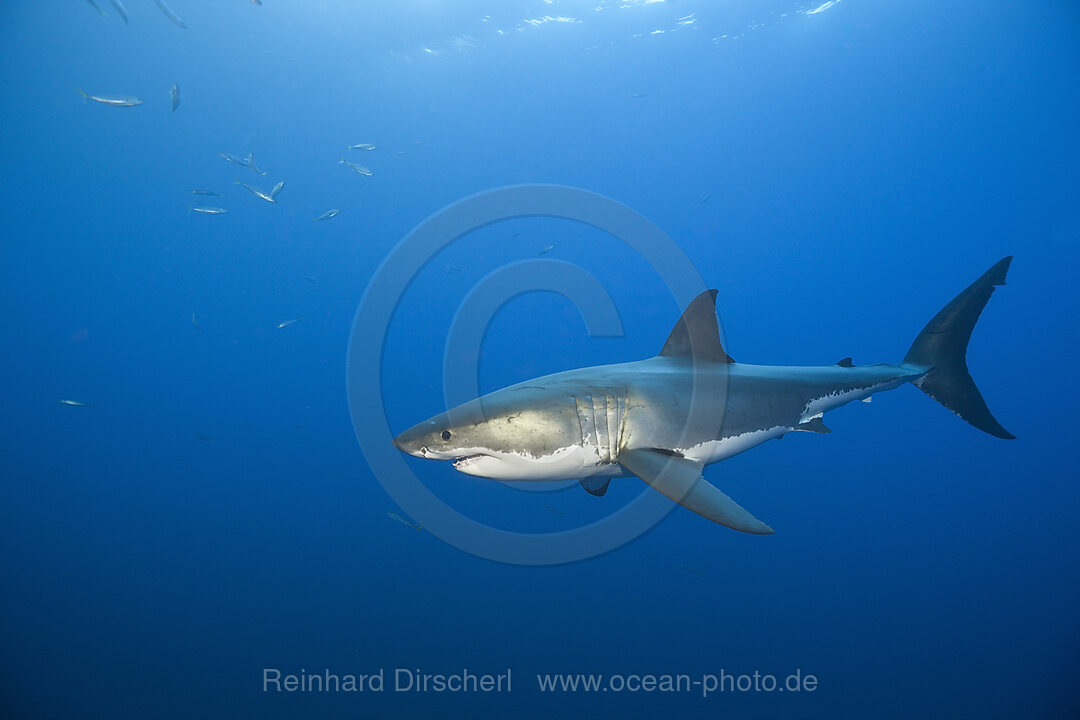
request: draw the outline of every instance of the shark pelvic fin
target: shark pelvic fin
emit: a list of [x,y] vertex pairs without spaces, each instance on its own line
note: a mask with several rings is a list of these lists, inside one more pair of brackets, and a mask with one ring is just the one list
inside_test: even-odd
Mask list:
[[702,465],[698,462],[652,449],[620,450],[618,460],[623,466],[662,494],[686,508],[717,523],[739,531],[756,534],[773,534],[774,530],[757,519],[733,500],[702,477]]
[[803,422],[795,426],[792,430],[826,434],[833,432],[824,423],[821,416],[818,415]]
[[689,357],[693,359],[727,363],[736,362],[725,351],[720,340],[715,305],[717,289],[706,291],[697,296],[687,307],[671,332],[659,355],[670,357]]
[[579,481],[583,489],[590,494],[597,497],[601,497],[605,495],[608,489],[610,482],[610,478],[597,478],[584,478]]

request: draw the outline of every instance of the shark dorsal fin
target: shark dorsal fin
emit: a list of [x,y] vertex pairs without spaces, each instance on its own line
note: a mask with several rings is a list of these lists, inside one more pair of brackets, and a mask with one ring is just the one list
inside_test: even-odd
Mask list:
[[715,308],[717,290],[713,289],[701,293],[689,304],[674,327],[659,355],[669,357],[690,357],[718,362],[731,363],[735,362],[724,350],[720,340]]

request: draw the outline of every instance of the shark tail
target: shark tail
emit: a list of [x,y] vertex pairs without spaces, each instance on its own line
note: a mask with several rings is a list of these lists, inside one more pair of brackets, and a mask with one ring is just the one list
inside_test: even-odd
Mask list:
[[999,261],[937,313],[918,335],[903,360],[902,365],[925,372],[914,384],[927,394],[973,426],[997,438],[1010,439],[1016,438],[1001,426],[991,413],[968,370],[966,353],[972,331],[980,315],[996,286],[1003,285],[1012,257],[1008,256]]

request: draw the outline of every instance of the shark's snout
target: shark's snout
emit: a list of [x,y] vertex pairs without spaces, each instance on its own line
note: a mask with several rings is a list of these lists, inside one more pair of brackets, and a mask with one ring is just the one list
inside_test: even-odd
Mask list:
[[402,433],[393,439],[393,443],[401,452],[418,457],[426,457],[428,449],[423,443],[421,435],[413,428]]

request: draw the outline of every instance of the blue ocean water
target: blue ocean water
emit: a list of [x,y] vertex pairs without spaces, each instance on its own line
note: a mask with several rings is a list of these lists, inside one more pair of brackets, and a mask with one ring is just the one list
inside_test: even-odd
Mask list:
[[[0,714],[7,718],[132,717],[1076,717],[1080,706],[1080,599],[1075,378],[1080,168],[1080,13],[1074,3],[630,0],[169,1],[184,29],[148,0],[126,0],[127,25],[112,2],[8,3],[0,48],[0,139],[6,351],[0,357],[6,407],[0,468]],[[1015,255],[1007,286],[996,291],[971,340],[968,364],[993,413],[1018,439],[1005,442],[976,431],[910,386],[829,414],[830,435],[795,434],[708,468],[705,476],[778,531],[768,538],[738,534],[679,508],[633,542],[578,562],[538,567],[492,562],[412,527],[357,443],[347,397],[347,353],[356,309],[399,241],[429,216],[476,193],[529,182],[577,187],[626,205],[671,236],[717,295],[728,350],[739,361],[779,365],[896,362],[935,311],[1003,255]],[[521,260],[565,261],[587,271],[613,298],[624,334],[590,338],[578,307],[554,292],[521,294],[496,313],[478,355],[482,391],[565,369],[645,358],[657,353],[681,309],[669,284],[620,239],[571,219],[523,217],[479,228],[432,257],[399,299],[381,353],[387,431],[397,432],[444,409],[444,346],[457,309],[489,273]],[[408,459],[408,467],[433,494],[476,522],[544,535],[589,524],[646,491],[636,478],[618,479],[602,500],[570,487],[541,495],[458,474],[446,464]],[[395,691],[401,675],[512,674],[510,692]],[[278,691],[266,674],[385,675],[385,688],[360,692]],[[799,692],[734,687],[705,694],[703,678],[750,677],[800,678]],[[607,690],[542,692],[537,675],[600,675]],[[631,690],[648,674],[693,680],[689,691]],[[271,206],[234,183],[285,187]],[[107,107],[82,95],[139,96],[139,107]],[[254,157],[264,177],[218,156]],[[364,177],[337,162],[344,156],[375,173]],[[205,204],[229,211],[212,217],[188,210]]]

